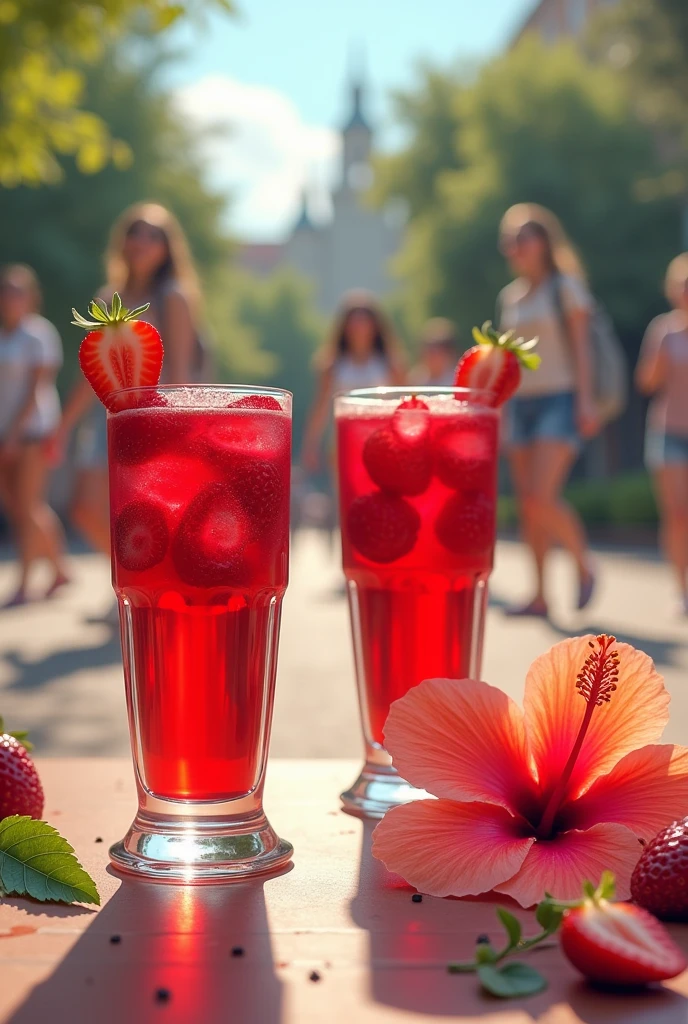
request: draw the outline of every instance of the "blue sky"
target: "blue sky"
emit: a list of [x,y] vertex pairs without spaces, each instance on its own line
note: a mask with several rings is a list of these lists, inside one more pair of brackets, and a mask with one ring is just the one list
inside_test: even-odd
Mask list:
[[170,84],[176,88],[182,114],[203,127],[230,129],[226,137],[209,142],[204,149],[211,183],[233,196],[229,222],[240,236],[259,239],[279,238],[288,227],[304,184],[310,187],[315,214],[326,209],[325,191],[335,172],[338,144],[335,131],[346,106],[345,82],[351,51],[363,49],[370,86],[369,109],[378,127],[380,145],[394,145],[387,98],[390,90],[412,84],[416,65],[421,58],[442,64],[499,52],[536,0],[385,0],[240,0],[240,14],[233,19],[213,14],[202,30],[187,25],[175,31],[171,41],[185,50],[185,56],[169,74]]

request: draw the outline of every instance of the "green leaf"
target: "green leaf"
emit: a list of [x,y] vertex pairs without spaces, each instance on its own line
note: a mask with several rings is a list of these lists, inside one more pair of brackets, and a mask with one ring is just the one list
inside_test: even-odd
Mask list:
[[78,861],[70,844],[50,824],[24,816],[14,815],[0,821],[0,883],[5,892],[31,896],[40,901],[50,900],[68,903],[78,902],[100,904],[100,898],[94,882]]
[[522,928],[520,923],[511,913],[500,907],[497,910],[497,914],[508,935],[510,948],[512,949],[516,947],[521,939],[522,933]]
[[538,369],[541,363],[541,358],[538,354],[530,352],[523,352],[519,357],[520,362],[526,369],[534,371]]
[[597,897],[600,899],[613,900],[615,895],[615,876],[611,871],[605,870],[602,875],[597,891]]
[[535,914],[537,921],[543,929],[548,932],[555,932],[560,925],[563,915],[562,911],[558,909],[550,902],[546,900],[542,902],[537,906]]
[[583,890],[585,897],[589,899],[594,900],[596,895],[594,886],[591,882],[586,880],[583,884]]
[[511,998],[532,995],[542,991],[547,988],[547,981],[539,972],[525,963],[513,961],[500,968],[492,965],[482,965],[478,968],[477,973],[482,986],[489,993],[500,998]]

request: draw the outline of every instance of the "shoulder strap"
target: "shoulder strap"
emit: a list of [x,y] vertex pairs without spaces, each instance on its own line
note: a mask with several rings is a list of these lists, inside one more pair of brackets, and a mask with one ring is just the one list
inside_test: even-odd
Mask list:
[[567,343],[571,344],[571,340],[569,328],[563,300],[562,285],[561,276],[559,272],[555,272],[552,276],[551,283],[551,291],[556,315]]

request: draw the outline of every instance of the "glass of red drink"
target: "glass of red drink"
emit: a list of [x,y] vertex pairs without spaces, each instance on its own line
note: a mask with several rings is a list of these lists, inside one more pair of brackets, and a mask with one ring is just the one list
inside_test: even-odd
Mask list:
[[366,763],[356,783],[341,798],[349,812],[379,818],[393,805],[426,795],[399,778],[384,747],[384,727],[390,704],[426,678],[480,678],[487,584],[493,561],[496,525],[498,413],[481,401],[481,393],[465,389],[429,387],[425,389],[392,388],[364,389],[341,394],[335,400],[343,561],[347,584]]
[[108,432],[113,582],[119,605],[127,703],[139,802],[138,813],[126,837],[109,851],[118,868],[160,879],[196,881],[225,880],[281,870],[291,859],[292,847],[278,838],[264,815],[262,799],[272,713],[281,604],[288,580],[289,508],[291,448],[291,394],[276,389],[202,386],[142,388],[123,393],[129,407],[108,414]]

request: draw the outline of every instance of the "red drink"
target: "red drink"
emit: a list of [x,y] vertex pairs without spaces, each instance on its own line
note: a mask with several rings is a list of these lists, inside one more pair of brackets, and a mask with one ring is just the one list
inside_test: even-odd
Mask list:
[[126,683],[137,746],[137,766],[142,785],[155,796],[177,800],[225,800],[249,793],[259,782],[263,772],[275,671],[280,605],[287,583],[290,450],[290,417],[274,398],[265,409],[217,390],[218,405],[189,406],[191,391],[165,392],[165,405],[130,409],[109,417],[113,577],[122,612]]
[[[390,764],[383,748],[383,729],[390,704],[424,679],[436,677],[461,678],[479,675],[487,578],[492,567],[495,537],[498,424],[496,411],[474,402],[458,401],[452,392],[403,401],[403,392],[357,393],[337,399],[337,437],[344,570],[348,584],[357,676],[369,769]],[[371,812],[360,803],[351,809]],[[344,802],[351,805],[355,799],[348,793]]]

